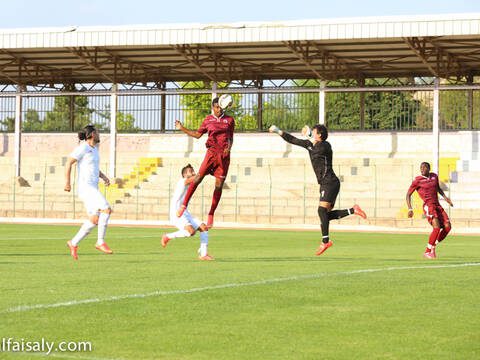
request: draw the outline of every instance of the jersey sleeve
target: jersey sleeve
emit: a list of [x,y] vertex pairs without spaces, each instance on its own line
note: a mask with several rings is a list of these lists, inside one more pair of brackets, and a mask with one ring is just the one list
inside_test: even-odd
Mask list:
[[235,128],[235,121],[233,117],[229,128],[229,135],[230,143],[233,144],[233,140]]
[[86,153],[87,148],[84,143],[75,148],[69,156],[72,158],[76,159],[77,161],[81,160]]
[[408,193],[412,193],[416,190],[418,189],[418,183],[417,179],[414,179],[411,184],[408,190]]
[[201,134],[204,134],[208,132],[208,130],[206,126],[207,121],[205,120],[208,118],[205,118],[197,131],[198,132]]
[[305,140],[299,139],[288,133],[284,131],[283,130],[283,134],[281,136],[284,140],[292,144],[306,148],[307,148],[310,146],[312,146],[312,144],[309,140]]

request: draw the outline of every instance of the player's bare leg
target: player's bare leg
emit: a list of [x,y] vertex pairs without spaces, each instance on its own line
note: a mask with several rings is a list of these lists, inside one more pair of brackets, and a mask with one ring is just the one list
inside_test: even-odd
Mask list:
[[211,207],[208,216],[207,223],[207,227],[209,228],[213,227],[214,219],[214,214],[217,207],[220,201],[221,195],[222,197],[222,192],[225,179],[223,178],[216,178],[215,187],[215,189],[213,194]]

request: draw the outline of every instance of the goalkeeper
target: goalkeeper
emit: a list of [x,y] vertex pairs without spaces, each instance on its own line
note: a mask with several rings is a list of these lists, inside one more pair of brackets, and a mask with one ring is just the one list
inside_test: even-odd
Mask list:
[[322,238],[322,243],[316,252],[316,255],[320,255],[334,244],[329,238],[329,222],[333,219],[340,219],[349,215],[354,214],[358,215],[365,219],[367,214],[357,205],[353,205],[351,209],[337,210],[332,210],[334,206],[336,198],[340,189],[340,181],[334,172],[332,166],[332,158],[333,152],[330,144],[327,140],[328,136],[328,129],[323,125],[315,125],[312,130],[306,125],[302,130],[302,134],[306,136],[309,140],[304,140],[297,138],[273,125],[269,128],[269,132],[276,133],[289,143],[303,147],[309,152],[310,159],[320,187],[320,200],[318,209],[318,213],[321,222]]

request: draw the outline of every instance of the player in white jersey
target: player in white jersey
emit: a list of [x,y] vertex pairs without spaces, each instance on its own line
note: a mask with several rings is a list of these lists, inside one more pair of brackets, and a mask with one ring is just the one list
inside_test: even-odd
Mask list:
[[197,230],[200,232],[200,247],[198,251],[200,260],[214,260],[214,258],[209,255],[207,250],[208,246],[208,229],[205,223],[192,216],[187,209],[183,213],[180,217],[177,217],[177,211],[182,205],[189,185],[194,181],[196,173],[192,166],[189,164],[182,168],[182,178],[177,182],[171,202],[170,211],[170,221],[174,226],[178,228],[178,231],[162,235],[161,244],[164,248],[170,240],[174,238],[187,237],[193,236]]
[[88,125],[77,134],[81,143],[73,151],[69,156],[66,166],[66,182],[64,190],[70,193],[71,189],[70,179],[71,177],[71,171],[73,164],[77,163],[77,186],[78,196],[83,202],[89,218],[83,224],[78,232],[67,244],[74,259],[78,259],[77,251],[79,242],[87,236],[94,227],[98,225],[98,239],[95,248],[104,253],[109,254],[113,253],[104,240],[109,218],[112,211],[109,204],[98,188],[99,177],[101,178],[108,187],[110,183],[109,179],[99,170],[99,160],[98,145],[100,141],[98,132],[93,125]]

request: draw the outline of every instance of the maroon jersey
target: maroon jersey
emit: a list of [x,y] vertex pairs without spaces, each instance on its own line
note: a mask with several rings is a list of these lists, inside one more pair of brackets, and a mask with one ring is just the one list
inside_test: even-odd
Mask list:
[[427,205],[439,205],[439,202],[437,190],[439,186],[439,182],[437,174],[430,172],[428,177],[422,176],[417,176],[413,181],[410,187],[408,193],[412,192],[416,190],[423,201]]
[[225,148],[228,148],[233,141],[233,135],[235,126],[235,122],[233,118],[224,114],[219,118],[218,118],[213,115],[208,115],[204,120],[198,130],[199,133],[203,134],[208,132],[208,138],[206,144],[206,148],[215,150],[219,152],[223,152]]

